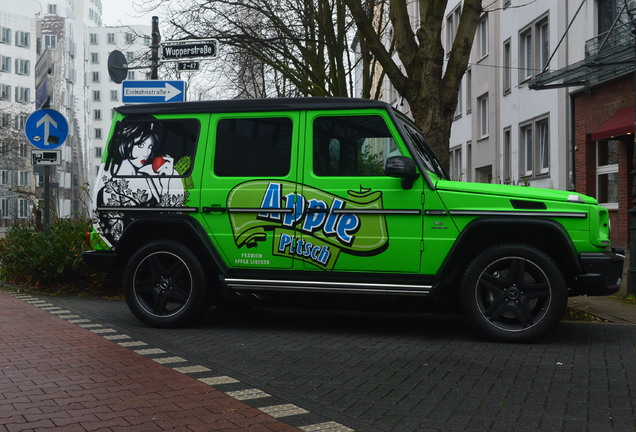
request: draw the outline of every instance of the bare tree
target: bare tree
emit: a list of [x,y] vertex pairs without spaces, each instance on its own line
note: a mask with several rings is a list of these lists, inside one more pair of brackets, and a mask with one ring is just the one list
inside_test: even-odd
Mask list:
[[[410,15],[406,0],[344,0],[355,19],[358,31],[398,92],[408,103],[415,121],[426,133],[433,149],[444,165],[448,166],[448,147],[452,122],[457,103],[458,93],[463,75],[466,71],[476,29],[482,12],[482,0],[465,0],[455,39],[447,58],[442,45],[442,28],[447,0],[417,0],[414,16]],[[389,6],[389,17],[392,25],[393,39],[387,42],[383,35],[377,32],[374,23],[378,16],[378,8],[387,1]],[[391,43],[395,46],[398,55],[399,63],[394,57],[390,49]]]

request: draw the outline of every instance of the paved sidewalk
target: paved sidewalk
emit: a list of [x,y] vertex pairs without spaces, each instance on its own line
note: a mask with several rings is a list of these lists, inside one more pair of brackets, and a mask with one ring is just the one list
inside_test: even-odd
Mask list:
[[220,431],[281,432],[298,430],[213,388],[205,383],[170,369],[100,336],[8,295],[0,290],[0,302],[2,309],[0,316],[0,432],[35,431],[165,431]]
[[594,297],[580,296],[570,298],[568,303],[570,307],[586,312],[603,319],[611,323],[636,325],[636,303],[629,303],[615,297]]

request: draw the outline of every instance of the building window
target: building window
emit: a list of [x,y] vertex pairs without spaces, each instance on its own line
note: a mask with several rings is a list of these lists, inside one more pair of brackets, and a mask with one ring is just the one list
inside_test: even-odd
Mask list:
[[127,74],[127,80],[135,80],[135,72],[133,71],[129,71]]
[[99,63],[99,54],[95,52],[91,52],[93,53],[90,53],[90,59],[92,64],[96,64]]
[[93,101],[100,101],[101,99],[100,91],[98,90],[94,90],[93,93]]
[[16,46],[28,48],[30,47],[30,33],[22,31],[17,31],[16,34],[16,43],[15,41]]
[[99,72],[92,72],[92,82],[97,83],[100,81],[100,77]]
[[9,199],[5,198],[1,198],[3,199],[0,199],[0,217],[4,218],[8,218],[9,216]]
[[525,177],[531,176],[544,175],[549,173],[550,156],[550,142],[549,119],[545,117],[523,124],[520,128],[520,154],[522,155],[521,162],[521,171]]
[[0,27],[0,43],[5,44],[10,44],[11,42],[11,29],[6,27]]
[[134,41],[134,37],[133,33],[127,32],[125,34],[125,43],[128,44],[132,44]]
[[505,184],[510,184],[512,176],[511,168],[512,164],[511,153],[511,127],[504,128],[503,137],[503,167],[502,174],[503,180]]
[[97,45],[98,43],[98,35],[95,33],[90,33],[89,36],[89,43],[92,45]]
[[484,138],[488,136],[489,132],[489,114],[488,97],[488,93],[478,98],[478,106],[479,124],[479,128],[480,138]]
[[609,208],[618,209],[618,201],[619,179],[618,175],[619,151],[620,141],[616,140],[601,140],[597,142],[597,167],[596,171],[597,181],[597,196],[598,202]]
[[101,111],[102,110],[96,109],[92,112],[94,113],[93,119],[94,117],[94,120],[102,120]]
[[447,16],[446,21],[446,47],[447,55],[449,54],[452,48],[459,24],[461,16],[461,6],[458,6]]
[[466,103],[465,101],[466,109],[466,114],[470,114],[472,109],[472,71],[469,67],[466,72]]
[[5,56],[1,56],[0,54],[0,72],[5,72],[10,73],[11,71],[11,57]]
[[21,75],[29,75],[30,73],[30,61],[28,60],[20,59],[16,59],[16,74]]
[[519,33],[519,81],[523,82],[534,77],[547,67],[550,55],[549,22],[547,16],[543,16],[526,27]]
[[0,114],[0,127],[5,128],[9,128],[11,125],[11,120],[12,116],[11,113],[3,112],[1,113]]
[[57,4],[47,4],[47,13],[52,15],[56,15],[57,13]]
[[115,34],[116,33],[107,33],[107,43],[110,44],[114,44],[116,43]]
[[462,149],[461,145],[450,150],[450,171],[451,179],[457,181],[462,181]]
[[103,150],[102,147],[95,147],[95,157],[97,158],[101,158],[103,154]]
[[20,157],[22,158],[26,158],[28,154],[28,148],[26,143],[19,143],[18,147],[19,151],[18,152]]
[[25,199],[18,199],[18,217],[21,218],[28,218],[29,216],[29,204],[27,200]]
[[484,15],[480,20],[478,28],[479,42],[479,49],[480,59],[488,55],[489,49],[488,21],[487,15]]
[[503,49],[503,71],[502,69],[503,77],[503,91],[504,95],[510,94],[511,90],[511,43],[510,38],[504,42]]
[[460,81],[460,85],[458,91],[458,95],[456,109],[454,114],[455,118],[460,117],[462,113],[462,84]]
[[9,185],[11,184],[10,179],[10,171],[6,170],[0,170],[0,185]]
[[101,139],[102,137],[102,129],[100,128],[95,128],[94,131],[94,137],[97,139]]
[[51,50],[55,50],[57,47],[57,36],[55,35],[44,35],[44,45],[46,48],[50,48]]
[[23,128],[24,130],[28,117],[28,115],[23,113],[18,115],[17,115],[16,119],[17,119],[18,128],[22,130]]
[[19,186],[28,186],[29,184],[29,172],[27,171],[19,171]]
[[0,84],[0,100],[10,101],[11,99],[11,86],[9,85],[4,84]]
[[110,100],[113,101],[118,101],[118,97],[119,93],[117,90],[111,90],[110,93]]
[[30,101],[30,88],[21,87],[17,87],[16,90],[16,96],[15,100],[18,102],[23,103],[29,103]]

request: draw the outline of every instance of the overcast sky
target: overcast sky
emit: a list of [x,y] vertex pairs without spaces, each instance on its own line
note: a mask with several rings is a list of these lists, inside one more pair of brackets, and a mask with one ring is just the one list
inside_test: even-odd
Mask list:
[[102,4],[103,8],[102,13],[102,21],[105,26],[131,25],[135,24],[148,25],[150,26],[152,22],[152,14],[140,15],[132,4],[137,0],[103,0]]

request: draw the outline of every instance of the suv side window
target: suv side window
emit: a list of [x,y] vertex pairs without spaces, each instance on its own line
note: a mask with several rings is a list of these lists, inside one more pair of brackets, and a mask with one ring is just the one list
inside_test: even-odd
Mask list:
[[279,177],[287,175],[290,171],[293,124],[291,118],[243,118],[223,119],[218,122],[216,138],[216,147],[214,163],[214,172],[217,176],[226,177],[236,176],[241,177],[263,177],[270,176]]
[[313,165],[314,173],[319,176],[385,176],[384,170],[387,158],[400,154],[395,142],[384,120],[379,116],[375,115],[363,116],[319,117],[315,119],[313,126]]
[[106,170],[110,169],[113,177],[160,176],[173,177],[185,177],[189,175],[191,170],[200,127],[199,121],[194,119],[167,120],[145,119],[127,119],[117,124],[116,130],[110,142]]

